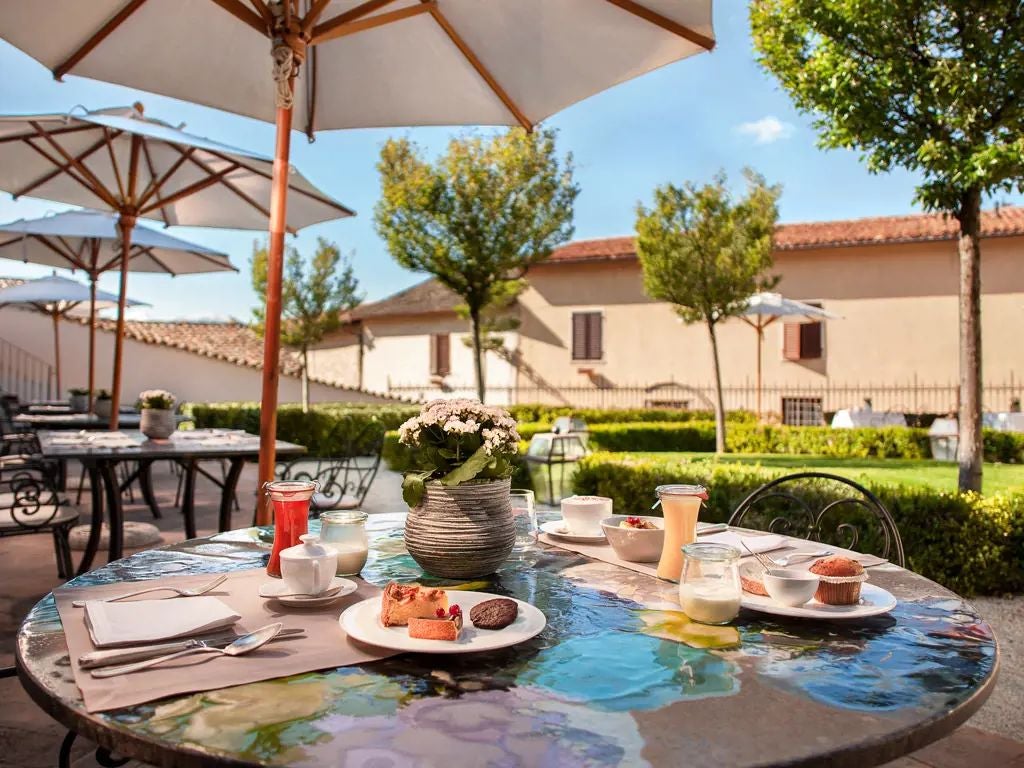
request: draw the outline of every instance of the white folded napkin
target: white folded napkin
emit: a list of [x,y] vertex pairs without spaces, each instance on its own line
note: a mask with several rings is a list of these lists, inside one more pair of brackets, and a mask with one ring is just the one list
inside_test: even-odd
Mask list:
[[114,647],[153,642],[196,635],[229,627],[242,617],[218,598],[210,596],[200,596],[180,599],[142,600],[123,602],[87,601],[84,608],[86,625],[94,645],[99,648]]
[[759,554],[785,548],[791,545],[785,537],[777,535],[742,536],[734,531],[728,531],[720,533],[704,535],[699,538],[700,543],[713,543],[731,546],[739,550],[742,556],[746,556],[755,553]]

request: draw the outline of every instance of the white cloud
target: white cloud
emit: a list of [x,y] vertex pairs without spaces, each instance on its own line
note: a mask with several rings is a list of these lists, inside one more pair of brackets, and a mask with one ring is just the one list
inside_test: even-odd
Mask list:
[[769,115],[755,121],[742,123],[736,127],[736,132],[741,135],[753,138],[755,145],[769,144],[789,137],[795,129],[792,124],[781,121],[774,116]]

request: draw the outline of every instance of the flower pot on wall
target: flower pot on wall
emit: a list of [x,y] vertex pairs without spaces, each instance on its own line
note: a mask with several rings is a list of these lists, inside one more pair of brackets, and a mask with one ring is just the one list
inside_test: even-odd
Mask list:
[[71,411],[77,413],[83,413],[87,411],[89,398],[88,394],[71,394],[69,397],[69,403]]
[[456,486],[446,486],[438,481],[426,482],[422,505],[410,509],[405,526],[405,543],[410,555],[427,573],[440,577],[456,579],[478,578],[492,573],[509,557],[515,542],[515,532],[510,499],[510,479],[465,482]]
[[110,398],[104,398],[102,399],[95,399],[94,404],[93,411],[99,419],[109,420],[112,413],[112,402]]
[[168,439],[176,429],[176,424],[173,409],[141,409],[140,431],[150,439]]

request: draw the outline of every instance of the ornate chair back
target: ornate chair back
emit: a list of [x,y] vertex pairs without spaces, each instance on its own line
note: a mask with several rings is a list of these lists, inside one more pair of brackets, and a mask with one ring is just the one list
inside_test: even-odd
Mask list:
[[802,472],[781,477],[762,485],[742,501],[729,519],[729,525],[773,532],[821,542],[825,544],[872,554],[885,558],[902,567],[905,563],[902,541],[897,527],[889,512],[875,495],[855,481],[828,473]]

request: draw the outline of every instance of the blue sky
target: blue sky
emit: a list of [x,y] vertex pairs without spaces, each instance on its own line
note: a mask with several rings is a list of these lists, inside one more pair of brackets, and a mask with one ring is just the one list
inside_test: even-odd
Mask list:
[[[559,130],[560,150],[573,152],[581,189],[575,212],[576,239],[631,233],[636,202],[649,199],[653,187],[666,181],[705,180],[722,167],[738,182],[740,169],[748,164],[782,187],[781,221],[806,221],[912,212],[915,176],[902,172],[879,176],[868,175],[855,152],[819,150],[808,119],[796,113],[786,96],[754,61],[744,2],[721,0],[715,3],[717,50],[662,69],[579,103],[546,122]],[[380,190],[375,165],[381,144],[390,136],[408,136],[436,154],[453,134],[466,129],[419,128],[409,129],[337,131],[321,134],[313,145],[295,133],[292,160],[312,181],[358,212],[358,217],[308,228],[289,241],[302,249],[311,249],[317,236],[326,236],[354,255],[355,270],[368,299],[382,298],[423,278],[395,265],[373,228],[372,211]],[[270,154],[273,146],[273,125],[133,90],[72,77],[59,84],[35,61],[0,41],[0,104],[4,113],[67,111],[79,104],[91,110],[143,101],[148,115],[187,126],[188,131]],[[240,274],[172,278],[131,274],[128,295],[153,304],[152,308],[132,311],[137,318],[248,318],[256,300],[249,283],[247,267],[252,242],[260,233],[179,227],[172,234],[224,250],[241,270]],[[15,202],[0,192],[0,221],[39,216],[63,207],[48,202],[26,199]],[[43,276],[49,271],[0,258],[0,275]],[[100,286],[117,291],[116,278],[107,275]]]

